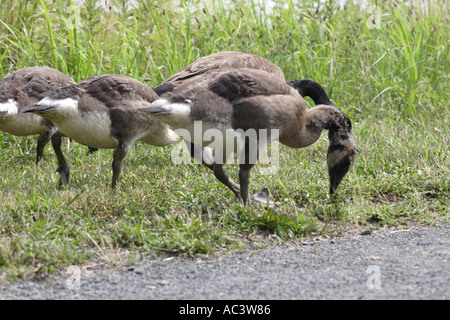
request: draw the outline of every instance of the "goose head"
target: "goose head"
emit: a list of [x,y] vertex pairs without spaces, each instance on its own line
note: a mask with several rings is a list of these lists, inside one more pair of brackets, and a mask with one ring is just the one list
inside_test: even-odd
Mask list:
[[354,165],[356,156],[356,146],[351,129],[351,122],[348,116],[341,111],[341,121],[336,122],[341,125],[332,126],[329,131],[329,147],[327,153],[327,162],[330,181],[330,194],[334,194],[343,178]]

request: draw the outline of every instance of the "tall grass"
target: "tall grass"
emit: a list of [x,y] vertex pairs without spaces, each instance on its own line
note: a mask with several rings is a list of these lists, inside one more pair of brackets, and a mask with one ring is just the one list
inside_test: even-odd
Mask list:
[[[78,81],[92,75],[111,73],[128,75],[154,86],[170,75],[202,56],[224,50],[235,50],[261,55],[280,66],[288,79],[312,78],[322,84],[334,102],[352,118],[359,152],[355,168],[342,182],[337,197],[329,198],[325,162],[327,143],[326,135],[313,146],[301,151],[281,147],[280,171],[276,176],[253,176],[251,188],[256,191],[265,185],[282,207],[270,210],[243,208],[234,202],[230,193],[203,168],[195,165],[177,166],[170,162],[171,147],[157,148],[137,143],[126,158],[122,182],[117,191],[109,191],[111,153],[104,149],[93,155],[85,155],[85,149],[75,144],[65,148],[72,172],[70,189],[56,192],[57,178],[50,148],[39,167],[33,166],[35,140],[0,135],[2,171],[0,177],[0,272],[18,276],[49,272],[71,264],[84,263],[93,255],[111,263],[130,263],[137,259],[139,251],[149,254],[210,254],[219,250],[264,244],[266,240],[295,238],[320,234],[337,235],[355,227],[408,226],[412,223],[435,223],[448,218],[450,176],[448,150],[450,142],[449,124],[449,3],[423,11],[395,1],[378,1],[380,28],[374,27],[372,11],[349,2],[342,10],[331,0],[318,8],[313,2],[280,0],[270,12],[258,1],[136,1],[133,7],[122,1],[112,1],[112,8],[104,8],[89,0],[82,7],[63,0],[18,1],[0,0],[0,76],[25,66],[47,65],[61,70]],[[230,167],[230,174],[236,179],[236,173]]]

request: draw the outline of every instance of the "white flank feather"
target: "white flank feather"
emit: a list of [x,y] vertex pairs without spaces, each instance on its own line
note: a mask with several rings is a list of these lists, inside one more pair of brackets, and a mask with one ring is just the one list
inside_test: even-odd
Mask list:
[[83,114],[79,113],[73,117],[62,119],[61,122],[55,121],[56,126],[66,135],[79,143],[96,148],[115,148],[118,143],[111,135],[111,121],[108,114],[104,113],[91,112],[87,112]]
[[45,131],[45,127],[42,123],[42,118],[36,115],[32,114],[26,114],[18,113],[18,109],[16,101],[12,99],[7,100],[9,101],[0,104],[0,111],[7,113],[2,117],[0,117],[0,130],[4,131],[17,136],[25,136],[37,134],[40,134]]

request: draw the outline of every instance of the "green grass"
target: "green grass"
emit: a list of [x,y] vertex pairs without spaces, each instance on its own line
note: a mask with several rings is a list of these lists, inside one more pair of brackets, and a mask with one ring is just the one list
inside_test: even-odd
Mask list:
[[[262,10],[258,2],[235,1],[230,6],[214,0],[208,5],[199,1],[169,3],[156,7],[152,1],[137,1],[138,7],[126,10],[120,1],[114,2],[116,10],[106,10],[95,6],[95,1],[86,1],[86,7],[79,8],[79,19],[74,19],[67,1],[0,1],[0,76],[24,66],[47,65],[63,71],[78,81],[91,75],[113,73],[128,75],[154,86],[173,73],[200,57],[217,51],[234,50],[258,54],[279,65],[288,79],[312,78],[322,84],[334,102],[352,118],[358,150],[356,166],[344,179],[335,197],[329,197],[326,164],[327,134],[311,147],[297,150],[280,146],[280,166],[277,175],[257,175],[255,168],[250,187],[253,193],[266,186],[274,199],[283,203],[280,207],[268,210],[241,207],[228,190],[219,183],[207,169],[197,165],[175,165],[171,163],[171,147],[159,148],[137,143],[126,157],[120,187],[110,191],[112,150],[104,150],[88,155],[85,147],[65,142],[64,150],[71,168],[71,187],[57,192],[56,160],[50,146],[38,167],[34,165],[36,139],[0,135],[0,273],[12,278],[45,274],[74,264],[101,263],[120,265],[136,262],[142,255],[178,254],[183,255],[209,255],[219,251],[258,247],[271,242],[320,235],[341,235],[355,228],[405,227],[449,221],[450,176],[449,43],[449,9],[440,7],[425,14],[416,9],[386,0],[381,7],[380,29],[370,28],[370,14],[350,3],[341,11],[330,2],[321,10],[302,8],[290,1],[279,1],[273,12]],[[230,166],[229,173],[236,180],[236,166]]]

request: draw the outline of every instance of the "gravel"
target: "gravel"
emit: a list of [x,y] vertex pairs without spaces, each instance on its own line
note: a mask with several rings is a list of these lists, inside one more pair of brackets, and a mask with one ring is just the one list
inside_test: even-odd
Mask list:
[[340,238],[291,242],[262,249],[214,256],[210,258],[190,258],[178,257],[150,259],[135,266],[114,270],[104,268],[86,270],[75,267],[39,280],[20,281],[0,284],[0,299],[160,299],[164,300],[181,299],[206,300],[211,299],[229,300],[254,299],[258,300],[339,299],[450,299],[450,223],[445,223],[434,227],[413,228],[409,230],[388,230],[356,233]]

